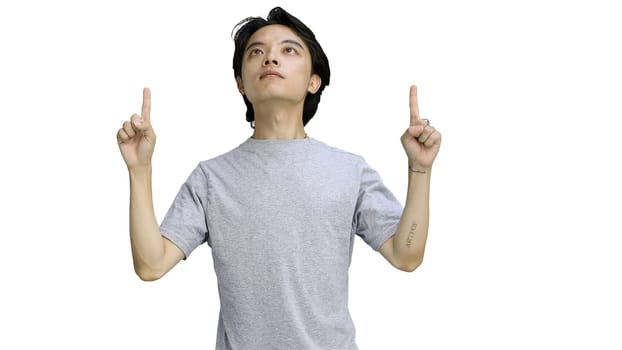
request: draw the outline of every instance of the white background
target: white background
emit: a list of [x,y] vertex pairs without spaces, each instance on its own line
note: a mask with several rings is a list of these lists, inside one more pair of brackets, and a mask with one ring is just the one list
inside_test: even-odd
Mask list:
[[408,89],[411,82],[419,85],[420,112],[443,133],[444,141],[433,173],[430,230],[425,263],[412,275],[395,270],[357,237],[350,278],[350,305],[360,349],[622,349],[621,224],[620,119],[622,115],[622,14],[613,1],[377,1],[348,6],[332,1],[243,1],[221,2],[193,1],[3,1],[0,5],[0,199],[2,207],[0,257],[0,349],[214,348],[219,303],[209,248],[204,244],[162,280],[146,284],[133,274],[128,234],[128,177],[114,137],[122,122],[140,109],[143,86],[152,88],[152,120],[159,138],[154,159],[155,212],[160,221],[182,182],[198,162],[233,148],[251,134],[231,70],[233,26],[246,16],[264,16],[278,4],[311,26],[328,55],[333,74],[316,115],[307,128],[308,135],[365,157],[403,203],[406,185],[405,157],[398,139],[408,123]]

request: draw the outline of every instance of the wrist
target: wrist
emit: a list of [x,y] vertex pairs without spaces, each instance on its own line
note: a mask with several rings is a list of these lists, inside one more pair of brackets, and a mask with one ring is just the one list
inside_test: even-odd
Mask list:
[[431,172],[431,166],[427,167],[417,163],[413,163],[409,162],[408,165],[409,173],[418,174],[430,174]]
[[130,176],[133,177],[139,177],[150,176],[152,172],[152,167],[150,163],[149,164],[145,164],[132,166],[128,166],[128,171]]

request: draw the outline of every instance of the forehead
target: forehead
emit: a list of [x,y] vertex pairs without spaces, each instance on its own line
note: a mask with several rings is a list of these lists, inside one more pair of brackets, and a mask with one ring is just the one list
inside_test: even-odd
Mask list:
[[249,39],[247,45],[251,43],[259,41],[267,44],[271,42],[281,42],[285,40],[294,40],[300,43],[306,50],[306,45],[304,41],[291,29],[284,25],[276,24],[272,24],[263,27],[256,31]]

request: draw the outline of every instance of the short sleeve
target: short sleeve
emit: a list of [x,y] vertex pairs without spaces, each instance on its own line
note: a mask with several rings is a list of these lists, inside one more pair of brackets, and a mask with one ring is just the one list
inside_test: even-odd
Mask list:
[[208,228],[206,217],[207,187],[208,189],[207,176],[199,164],[193,171],[181,187],[160,225],[161,234],[179,247],[187,258],[193,250],[203,243],[207,241],[208,233]]
[[355,210],[353,223],[355,233],[359,236],[370,246],[376,251],[396,232],[401,216],[403,208],[392,192],[385,186],[379,174],[364,161],[363,162],[361,172],[359,192]]

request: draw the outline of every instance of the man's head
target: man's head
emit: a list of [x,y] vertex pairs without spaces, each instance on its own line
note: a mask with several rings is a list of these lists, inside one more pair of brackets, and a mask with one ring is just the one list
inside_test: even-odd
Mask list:
[[[266,19],[258,17],[249,17],[240,22],[234,29],[235,50],[233,60],[234,76],[243,95],[244,101],[247,107],[246,119],[249,123],[255,120],[253,107],[251,100],[260,100],[266,94],[270,94],[270,89],[263,89],[268,83],[269,79],[279,79],[280,65],[284,65],[282,74],[292,74],[285,77],[288,84],[297,84],[297,89],[304,89],[303,125],[307,123],[316,113],[322,91],[330,82],[330,70],[328,60],[323,50],[310,29],[302,22],[279,7],[272,9]],[[292,79],[303,67],[307,67],[308,71],[306,77],[308,84]],[[260,75],[266,71],[274,71],[277,75],[273,77]]]

